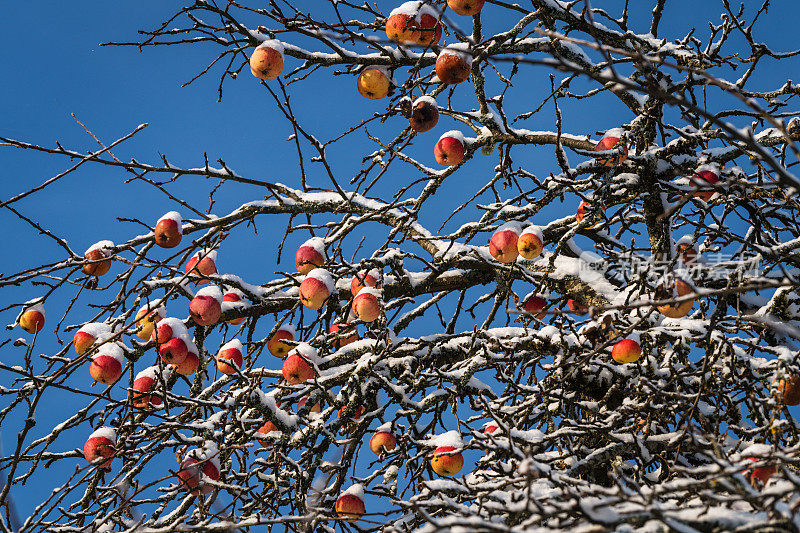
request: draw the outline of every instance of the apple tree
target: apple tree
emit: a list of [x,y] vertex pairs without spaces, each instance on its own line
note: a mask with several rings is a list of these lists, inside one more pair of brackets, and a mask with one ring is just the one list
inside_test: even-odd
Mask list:
[[[672,1],[488,0],[258,2],[197,0],[182,2],[162,21],[105,45],[137,47],[147,54],[201,49],[207,60],[192,80],[214,80],[213,99],[236,98],[236,86],[259,87],[258,117],[231,117],[242,135],[269,135],[263,172],[238,171],[236,162],[200,156],[194,165],[176,165],[167,156],[119,158],[120,147],[147,133],[143,125],[111,142],[93,135],[93,149],[2,137],[3,150],[20,150],[64,165],[62,172],[2,202],[2,207],[41,235],[31,246],[49,247],[49,261],[33,264],[20,255],[18,269],[0,274],[0,286],[25,290],[4,309],[13,318],[0,361],[0,422],[8,438],[0,458],[2,531],[625,531],[798,531],[800,436],[792,407],[800,403],[798,177],[798,86],[775,71],[774,64],[795,65],[798,53],[770,45],[770,17],[794,15],[788,3],[718,1],[718,21],[693,20],[688,34],[664,35],[665,18],[692,16],[675,12]],[[112,242],[99,226],[87,250],[18,206],[85,164],[134,185],[149,184],[164,216],[145,221],[123,208],[119,223],[134,223],[124,242]],[[43,432],[35,417],[54,403],[69,404],[69,415]],[[269,158],[296,158],[294,175],[274,176]],[[37,484],[41,499],[21,505],[13,496],[26,483]],[[181,186],[207,189],[209,208],[182,197]],[[588,132],[585,120],[603,108],[616,119]],[[236,208],[217,212],[215,201],[235,190]],[[348,94],[327,93],[327,85],[347,84]],[[324,103],[311,113],[305,108],[312,98]]]

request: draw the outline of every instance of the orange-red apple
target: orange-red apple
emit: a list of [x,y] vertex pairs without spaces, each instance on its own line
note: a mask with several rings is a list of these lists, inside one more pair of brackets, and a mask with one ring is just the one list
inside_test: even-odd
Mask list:
[[88,275],[97,277],[105,275],[111,269],[111,258],[114,246],[111,241],[101,241],[88,248],[84,255],[84,260],[87,261],[82,267],[82,272]]
[[252,75],[258,79],[272,80],[276,79],[282,72],[284,64],[284,48],[282,43],[277,40],[267,40],[258,45],[251,55],[249,61]]
[[219,351],[217,358],[217,367],[223,374],[231,375],[235,374],[242,369],[243,363],[243,353],[244,349],[241,341],[237,339],[233,339],[222,346]]
[[[305,396],[298,401],[297,406],[298,411],[304,407],[308,403],[309,397]],[[309,412],[320,413],[321,411],[321,405],[318,401],[316,404],[310,407]]]
[[[597,221],[591,223],[586,226],[588,228],[593,228],[597,226],[601,218],[600,213],[597,211],[592,202],[586,201],[582,201],[579,205],[576,215],[576,222],[579,223],[588,215],[590,218],[595,217]],[[606,208],[603,204],[601,208],[604,215],[606,211]]]
[[308,273],[301,283],[299,289],[299,294],[302,304],[309,309],[314,310],[318,310],[322,308],[335,289],[335,284],[332,277],[328,271],[320,268],[315,268]]
[[702,199],[707,202],[717,193],[712,187],[720,181],[719,174],[719,167],[716,165],[702,165],[696,169],[695,173],[690,178],[691,182],[694,186],[706,189],[713,189],[711,190],[704,190],[696,191],[692,194],[698,198]]
[[381,298],[381,292],[377,289],[370,287],[365,287],[353,298],[352,308],[358,319],[364,322],[371,322],[380,317],[382,311]]
[[[656,289],[656,296],[657,300],[670,300],[692,294],[694,291],[687,283],[682,280],[675,278],[659,285]],[[693,306],[694,300],[689,298],[688,300],[680,302],[658,306],[658,311],[665,316],[672,318],[680,318],[685,316],[689,313]]]
[[[594,149],[595,152],[602,152],[611,150],[617,148],[623,135],[623,130],[616,128],[606,132]],[[622,152],[612,156],[597,157],[597,162],[602,165],[607,167],[611,167],[617,164],[620,164],[626,160],[628,155],[628,147],[623,143],[620,148]]]
[[[223,300],[221,305],[221,309],[223,313],[233,310],[240,310],[246,308],[248,305],[244,298],[244,294],[240,291],[236,289],[228,289],[223,296]],[[245,321],[247,317],[243,316],[241,317],[227,320],[227,323],[234,325],[238,325]]]
[[192,256],[187,263],[185,271],[196,284],[204,284],[210,281],[206,276],[217,274],[216,265],[217,253],[215,249],[211,251],[199,251]]
[[[110,470],[113,458],[116,452],[116,430],[111,427],[101,427],[96,430],[90,435],[85,444],[83,450],[86,461],[100,469],[106,470]],[[107,460],[97,463],[95,462],[102,458]]]
[[173,248],[180,244],[182,237],[182,219],[180,214],[176,211],[170,211],[164,215],[158,220],[154,229],[154,238],[155,244],[163,248]]
[[220,319],[222,311],[221,305],[223,297],[221,290],[215,286],[210,286],[199,290],[191,301],[189,307],[190,315],[196,324],[202,326],[208,326],[216,324]]
[[142,340],[147,340],[151,338],[156,325],[165,317],[165,309],[163,305],[156,307],[152,305],[145,305],[137,312],[134,325],[136,329],[136,335]]
[[173,367],[177,373],[186,376],[193,375],[199,367],[199,356],[195,348],[189,347],[186,358],[179,364],[173,366]]
[[305,343],[300,343],[297,347],[290,351],[282,366],[282,373],[287,382],[292,385],[302,383],[315,377],[315,372],[313,366],[316,361],[316,349]]
[[787,378],[780,379],[777,384],[779,401],[785,405],[790,406],[795,406],[800,404],[800,375],[793,374]]
[[351,279],[351,294],[354,298],[364,286],[372,287],[377,287],[380,276],[380,272],[377,268],[373,268],[365,274],[363,272],[359,272]]
[[618,363],[632,363],[637,361],[642,355],[641,347],[637,341],[633,339],[627,338],[619,341],[612,347],[612,358]]
[[448,477],[455,475],[463,468],[463,456],[454,446],[442,446],[435,449],[431,461],[431,467],[438,475]]
[[532,225],[524,229],[517,239],[517,249],[520,256],[525,259],[533,259],[539,256],[543,249],[543,234],[540,227]]
[[534,315],[539,319],[544,319],[546,316],[545,308],[547,307],[547,300],[544,298],[535,294],[530,294],[524,298],[521,307],[521,309],[527,313]]
[[187,337],[172,337],[167,341],[159,345],[158,351],[160,356],[165,363],[175,365],[180,365],[186,359],[188,352],[188,345],[186,341]]
[[510,263],[516,260],[518,256],[518,241],[521,231],[518,223],[505,223],[496,230],[490,239],[489,244],[489,251],[493,258],[502,263]]
[[473,16],[478,14],[484,6],[485,0],[447,0],[447,6],[457,14],[463,16]]
[[160,369],[156,366],[151,366],[140,372],[136,376],[132,388],[128,396],[131,401],[133,406],[139,409],[155,408],[161,405],[163,400],[158,394],[154,392],[158,384],[157,379]]
[[350,325],[342,325],[338,319],[333,322],[329,328],[329,333],[337,335],[336,336],[332,344],[338,349],[359,340],[359,337],[357,327]]
[[570,311],[579,316],[587,314],[590,309],[584,305],[580,302],[574,299],[568,299],[567,304]]
[[397,442],[396,437],[391,432],[379,430],[374,433],[369,442],[370,449],[377,455],[379,455],[384,452],[391,452],[396,448]]
[[121,376],[123,372],[124,355],[122,349],[114,343],[104,343],[99,349],[97,354],[93,355],[90,366],[90,374],[95,381],[110,385],[116,382]]
[[341,519],[349,522],[353,522],[359,519],[366,511],[364,501],[364,493],[362,485],[357,484],[352,486],[340,495],[335,504],[335,510],[337,514]]
[[293,347],[284,340],[295,341],[296,329],[291,325],[285,324],[280,326],[278,330],[270,338],[267,344],[268,351],[273,355],[277,357],[282,358],[286,356]]
[[19,325],[27,332],[33,334],[37,333],[42,330],[45,322],[44,313],[44,306],[40,303],[38,303],[28,308],[20,314],[18,321]]

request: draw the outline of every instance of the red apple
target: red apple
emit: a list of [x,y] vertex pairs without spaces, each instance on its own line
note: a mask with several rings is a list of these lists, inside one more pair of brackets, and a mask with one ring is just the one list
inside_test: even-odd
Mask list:
[[170,211],[164,215],[158,220],[154,229],[154,238],[155,244],[163,248],[173,248],[179,245],[182,239],[182,219],[180,214],[175,211]]
[[580,302],[576,300],[572,299],[568,299],[567,304],[570,311],[579,316],[587,314],[589,312],[589,308],[584,305]]
[[273,422],[267,421],[256,431],[259,433],[264,435],[263,437],[259,436],[257,439],[263,448],[268,448],[272,446],[272,441],[273,437],[268,437],[267,434],[279,431]]
[[168,341],[174,337],[189,337],[188,331],[182,321],[176,318],[169,317],[171,318],[164,318],[158,321],[158,327],[153,329],[151,337],[157,344],[162,344]]
[[179,470],[177,473],[181,487],[195,495],[204,494],[212,492],[214,488],[208,481],[218,481],[220,476],[220,468],[219,453],[215,446],[212,445],[202,450],[194,450],[188,453],[182,462]]
[[473,16],[478,14],[484,6],[485,0],[447,0],[447,6],[457,14],[463,16]]
[[439,54],[435,66],[436,75],[442,83],[453,85],[460,83],[468,79],[471,72],[472,56],[464,50],[461,45],[446,47]]
[[695,172],[690,179],[694,186],[712,190],[695,191],[693,195],[698,198],[702,199],[707,202],[716,194],[716,190],[713,190],[713,186],[720,181],[719,175],[720,171],[719,167],[716,165],[701,165]]
[[217,358],[217,366],[220,371],[227,375],[231,375],[235,374],[243,368],[243,355],[244,349],[241,341],[237,339],[233,339],[222,346],[219,351]]
[[431,467],[438,475],[448,477],[452,476],[460,472],[463,467],[463,456],[454,446],[441,446],[435,449],[431,462]]
[[642,355],[641,347],[637,341],[633,339],[627,338],[619,341],[612,347],[612,357],[616,363],[632,363],[637,361]]
[[418,24],[417,37],[417,44],[424,46],[430,46],[438,43],[442,34],[442,27],[439,21],[438,13],[426,4],[422,4],[417,17]]
[[172,337],[167,341],[159,345],[158,351],[160,356],[165,363],[175,365],[180,365],[186,359],[188,352],[188,346],[187,342],[188,337]]
[[[309,396],[305,396],[299,400],[297,406],[298,411],[304,407],[307,403],[309,399]],[[309,412],[317,413],[321,413],[321,405],[318,401],[316,404],[310,407]]]
[[299,293],[300,299],[304,306],[312,310],[318,310],[322,308],[335,289],[335,284],[332,277],[328,271],[320,268],[315,268],[309,272],[300,284]]
[[[623,131],[618,128],[607,131],[596,145],[594,151],[598,152],[602,152],[614,149],[618,146],[623,135]],[[612,156],[598,157],[597,162],[602,165],[607,167],[611,167],[615,165],[620,164],[626,160],[628,155],[628,147],[623,143],[621,147],[622,152]]]
[[[762,488],[767,484],[772,475],[774,475],[777,471],[777,466],[773,464],[767,464],[769,465],[753,468],[748,472],[742,472],[748,479],[751,484],[756,488],[759,484]],[[765,459],[754,457],[749,457],[748,460],[755,462],[763,462]],[[756,482],[757,479],[758,485]]]
[[[111,427],[101,427],[96,430],[90,435],[85,444],[83,450],[86,461],[100,469],[106,470],[110,470],[113,458],[116,452],[116,430]],[[98,464],[95,462],[102,458],[106,460]]]
[[267,346],[270,353],[275,356],[281,358],[285,357],[292,349],[292,345],[282,341],[288,340],[291,341],[295,341],[296,329],[291,325],[282,325],[269,340]]
[[463,134],[459,131],[455,130],[451,130],[443,134],[436,143],[434,149],[434,155],[437,162],[442,165],[449,166],[454,166],[460,164],[463,160],[465,156],[465,142]]
[[377,287],[380,276],[380,272],[377,268],[373,268],[365,274],[363,272],[359,272],[351,279],[351,294],[354,298],[364,286],[372,287]]
[[362,485],[357,484],[352,486],[340,495],[335,504],[335,510],[337,514],[341,519],[349,522],[353,522],[359,519],[366,511],[364,501],[364,493]]
[[492,434],[498,430],[500,429],[496,422],[492,421],[488,422],[484,425],[484,434]]
[[423,96],[414,101],[409,121],[411,128],[417,132],[426,132],[434,128],[438,122],[439,114],[437,104],[434,98],[430,96]]
[[297,347],[290,351],[282,366],[282,373],[287,382],[291,385],[299,384],[315,377],[314,365],[317,357],[317,351],[312,347],[305,343],[300,343]]
[[98,353],[93,356],[90,365],[90,374],[95,381],[110,385],[116,382],[121,376],[123,372],[124,357],[122,349],[116,343],[105,343],[98,348]]
[[352,304],[352,308],[358,319],[364,322],[371,322],[380,317],[382,311],[381,298],[381,294],[380,290],[370,287],[364,287],[354,298]]
[[521,231],[518,223],[505,223],[496,230],[490,239],[489,244],[489,251],[493,258],[502,263],[510,263],[516,260],[518,256],[518,241]]
[[391,78],[384,67],[374,66],[370,66],[361,71],[357,80],[357,89],[361,95],[369,99],[375,100],[383,98],[388,95],[391,85]]
[[397,13],[392,12],[386,22],[386,33],[388,38],[393,41],[403,44],[416,44],[420,37],[418,25],[414,15],[415,14]]
[[324,255],[325,251],[323,238],[315,237],[303,243],[298,249],[295,255],[295,266],[298,272],[305,275],[308,274],[313,270],[322,266],[324,262]]
[[258,45],[251,55],[249,61],[252,75],[257,78],[267,80],[272,80],[277,78],[282,72],[284,64],[284,48],[282,43],[277,40],[267,40]]
[[525,259],[533,259],[539,256],[543,250],[543,234],[540,227],[531,225],[524,229],[517,239],[517,250],[520,256]]
[[370,448],[377,456],[384,452],[391,452],[396,448],[397,442],[396,437],[389,431],[378,430],[372,436],[369,443]]
[[545,308],[547,307],[547,300],[540,296],[534,294],[530,294],[524,298],[521,307],[521,309],[527,313],[534,315],[539,319],[544,319],[546,316]]
[[206,276],[217,274],[216,265],[217,253],[215,249],[211,251],[199,251],[192,256],[187,263],[185,271],[196,284],[204,284],[210,281]]
[[105,240],[92,245],[84,254],[84,260],[87,261],[82,267],[83,273],[92,276],[98,277],[106,274],[111,269],[111,258],[114,248],[113,242]]
[[154,392],[158,385],[159,368],[156,366],[151,366],[140,372],[135,377],[132,389],[129,393],[128,397],[134,407],[141,409],[154,408],[161,405],[163,400],[158,394]]
[[40,303],[38,303],[30,307],[29,307],[19,315],[18,320],[19,325],[27,332],[33,334],[37,333],[42,330],[45,322],[44,313],[44,306]]
[[190,315],[196,324],[202,326],[210,326],[216,324],[220,319],[222,312],[221,304],[223,300],[223,296],[221,290],[216,286],[209,286],[198,291],[195,296],[191,301],[189,307]]

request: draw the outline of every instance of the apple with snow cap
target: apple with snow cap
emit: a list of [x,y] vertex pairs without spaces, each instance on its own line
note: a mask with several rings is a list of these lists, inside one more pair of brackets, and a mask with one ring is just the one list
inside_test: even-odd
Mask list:
[[777,383],[778,399],[783,405],[790,406],[795,406],[800,404],[800,375],[796,374],[791,375],[780,379],[776,379]]
[[114,249],[114,245],[112,241],[105,240],[96,243],[86,250],[84,254],[84,260],[87,261],[82,267],[82,272],[88,275],[97,277],[105,275],[111,269],[111,258]]
[[283,341],[295,341],[296,331],[295,327],[290,324],[285,324],[280,326],[276,332],[270,338],[267,344],[268,351],[274,356],[281,358],[283,358],[292,350],[293,346]]
[[543,250],[543,233],[540,227],[535,225],[531,225],[526,227],[519,236],[517,242],[517,249],[520,256],[525,259],[533,259],[539,256]]
[[110,327],[104,323],[88,323],[83,326],[77,331],[73,337],[73,343],[75,351],[78,355],[82,355],[88,351],[95,342],[104,341],[111,337],[113,333]]
[[499,430],[500,429],[496,421],[489,421],[489,422],[485,423],[483,427],[483,430],[484,434],[492,434]]
[[485,0],[447,0],[447,6],[457,14],[463,16],[473,16],[479,14],[485,3]]
[[450,477],[459,473],[463,467],[463,457],[460,451],[464,447],[460,435],[457,431],[452,430],[433,439],[436,446],[431,459],[431,467],[439,476]]
[[423,46],[429,46],[437,44],[441,38],[442,32],[442,26],[439,22],[439,13],[429,5],[421,3],[418,13],[418,17],[417,44]]
[[387,422],[376,429],[376,430],[369,442],[370,449],[377,455],[393,451],[397,445],[397,440],[391,431],[391,423]]
[[340,320],[336,319],[330,326],[328,332],[335,335],[335,338],[333,344],[337,349],[341,348],[359,340],[358,329],[354,325],[342,324]]
[[[249,305],[245,299],[245,295],[237,289],[228,289],[224,292],[221,307],[222,314],[224,314],[230,311],[246,309]],[[247,317],[245,315],[240,317],[227,320],[227,323],[234,325],[238,325],[245,321]]]
[[327,270],[320,268],[315,268],[308,273],[301,283],[299,289],[299,294],[302,304],[309,309],[314,310],[318,310],[323,307],[328,299],[333,293],[335,289],[335,284],[332,276]]
[[[271,448],[274,439],[280,437],[280,432],[275,424],[271,421],[266,421],[257,431],[256,438],[263,448]],[[269,434],[274,433],[274,436]]]
[[152,366],[143,370],[137,374],[134,380],[132,388],[128,396],[134,407],[141,409],[156,408],[162,404],[163,400],[159,395],[154,392],[158,384],[159,366]]
[[26,308],[18,317],[18,322],[21,328],[29,333],[33,334],[37,333],[43,329],[45,321],[44,308],[43,303],[39,302]]
[[212,492],[215,488],[208,481],[218,481],[220,476],[220,465],[219,452],[216,445],[209,443],[204,448],[192,450],[185,456],[177,473],[181,486],[193,495],[206,494]]
[[382,311],[381,296],[381,291],[372,287],[365,287],[354,297],[352,304],[352,308],[359,320],[369,323],[380,317]]
[[352,278],[350,286],[351,290],[351,294],[354,298],[363,287],[377,287],[380,277],[380,271],[376,268],[374,268],[365,273],[363,271],[359,272]]
[[254,50],[250,57],[249,62],[252,75],[258,79],[273,80],[277,78],[282,72],[284,64],[284,48],[282,43],[277,40],[267,40],[258,45]]
[[611,167],[615,165],[620,164],[626,160],[628,155],[628,148],[624,143],[619,147],[621,139],[623,135],[623,130],[619,128],[615,128],[606,132],[594,149],[595,152],[605,152],[617,148],[622,151],[612,157],[605,156],[597,158],[597,162],[602,165],[607,167]]
[[162,216],[157,222],[154,231],[154,238],[155,244],[163,248],[173,248],[179,245],[182,239],[182,219],[180,214],[176,211],[170,211]]
[[359,93],[366,98],[374,100],[381,99],[387,96],[390,90],[392,84],[390,76],[385,68],[381,66],[367,66],[359,75],[357,79],[357,88]]
[[536,316],[536,318],[541,319],[545,318],[546,314],[545,309],[547,306],[547,300],[543,297],[534,293],[530,293],[523,298],[521,308],[524,312]]
[[121,376],[123,372],[124,360],[124,353],[121,347],[115,343],[108,342],[103,344],[98,348],[98,352],[92,356],[89,372],[93,379],[98,382],[108,385],[115,383]]
[[[655,296],[657,300],[671,300],[695,293],[693,289],[689,284],[671,274],[667,279],[656,288]],[[658,311],[665,316],[672,318],[679,318],[687,316],[693,307],[694,299],[689,299],[684,301],[658,306]]]
[[465,140],[463,134],[457,130],[451,130],[443,134],[436,143],[434,149],[434,155],[437,162],[442,165],[449,166],[454,166],[460,164],[463,160],[465,156]]
[[508,222],[499,227],[494,233],[490,239],[489,244],[489,251],[493,258],[498,261],[505,264],[510,263],[516,260],[518,256],[518,240],[521,233],[521,227],[519,223],[515,222]]
[[[592,201],[582,201],[579,205],[576,215],[576,222],[580,223],[585,217],[589,216],[589,220],[592,220],[592,217],[595,217],[597,221],[586,225],[587,228],[593,228],[597,226],[601,218],[600,214],[594,205]],[[606,211],[606,206],[601,205],[603,216]]]
[[460,43],[457,45],[451,45],[443,49],[439,54],[436,61],[435,68],[436,74],[441,83],[452,85],[460,83],[468,79],[471,73],[472,57],[466,48],[466,43]]
[[161,319],[158,323],[158,327],[152,329],[151,338],[158,344],[162,344],[168,341],[174,337],[188,336],[188,330],[181,320],[171,317]]
[[740,457],[745,458],[749,461],[755,463],[759,463],[763,466],[755,466],[747,468],[742,473],[754,488],[763,488],[777,471],[777,465],[768,458],[773,452],[772,447],[768,444],[754,444],[747,447],[740,452]]
[[206,276],[212,275],[217,273],[216,267],[217,251],[213,250],[211,251],[199,251],[194,254],[187,263],[185,271],[196,284],[204,284],[210,281]]
[[315,377],[314,365],[317,360],[317,350],[306,343],[299,343],[295,348],[290,351],[282,366],[282,373],[287,382],[291,385],[299,384]]
[[[718,165],[714,164],[707,164],[697,168],[690,179],[691,183],[696,187],[707,189],[712,189],[720,180],[720,170]],[[693,193],[694,196],[707,202],[718,192],[714,190],[700,190]]]
[[426,132],[434,128],[438,122],[439,116],[438,106],[434,98],[426,95],[419,98],[413,102],[411,113],[409,120],[410,127],[418,133]]
[[313,270],[322,266],[324,262],[325,249],[323,239],[318,237],[314,237],[304,242],[298,249],[295,255],[295,266],[298,272],[305,275],[309,274]]
[[693,238],[689,235],[684,235],[676,242],[675,249],[676,254],[680,257],[682,262],[686,265],[692,265],[697,262],[698,252],[693,245]]
[[243,363],[243,355],[244,349],[240,339],[232,339],[220,348],[217,358],[217,368],[223,373],[227,375],[231,375],[235,374],[242,369]]
[[136,335],[142,340],[146,340],[150,339],[156,326],[166,315],[166,311],[163,305],[154,306],[150,304],[144,306],[137,312],[134,324],[136,331]]
[[351,432],[362,418],[365,412],[364,404],[356,406],[347,404],[339,408],[337,412],[337,418],[341,418],[346,417],[347,419],[342,425],[340,429],[341,433],[347,433]]
[[[86,461],[100,469],[105,470],[110,470],[113,458],[116,452],[116,430],[112,427],[101,427],[96,430],[90,435],[85,444],[83,450]],[[107,459],[99,463],[98,459]]]
[[210,326],[216,324],[220,319],[222,312],[222,308],[223,294],[219,287],[212,285],[199,290],[191,301],[189,307],[190,315],[196,324],[202,326]]
[[362,484],[354,484],[341,494],[338,498],[335,505],[335,510],[340,519],[350,522],[353,522],[359,519],[366,511],[364,501],[364,490]]
[[416,20],[416,13],[410,10],[404,9],[406,5],[412,2],[407,3],[392,11],[387,19],[385,28],[387,36],[390,40],[403,44],[416,44],[419,39],[418,24]]
[[614,361],[621,364],[632,363],[638,361],[642,354],[640,343],[640,340],[636,334],[632,334],[630,337],[620,340],[613,345],[612,352],[612,357]]

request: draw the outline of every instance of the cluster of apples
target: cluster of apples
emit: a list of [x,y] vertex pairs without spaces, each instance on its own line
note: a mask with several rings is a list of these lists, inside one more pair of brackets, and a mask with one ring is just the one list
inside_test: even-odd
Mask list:
[[540,226],[529,225],[523,229],[522,225],[518,222],[508,222],[499,227],[493,234],[489,242],[489,253],[497,261],[505,264],[515,262],[519,256],[525,259],[533,259],[539,256],[543,249],[543,234]]

